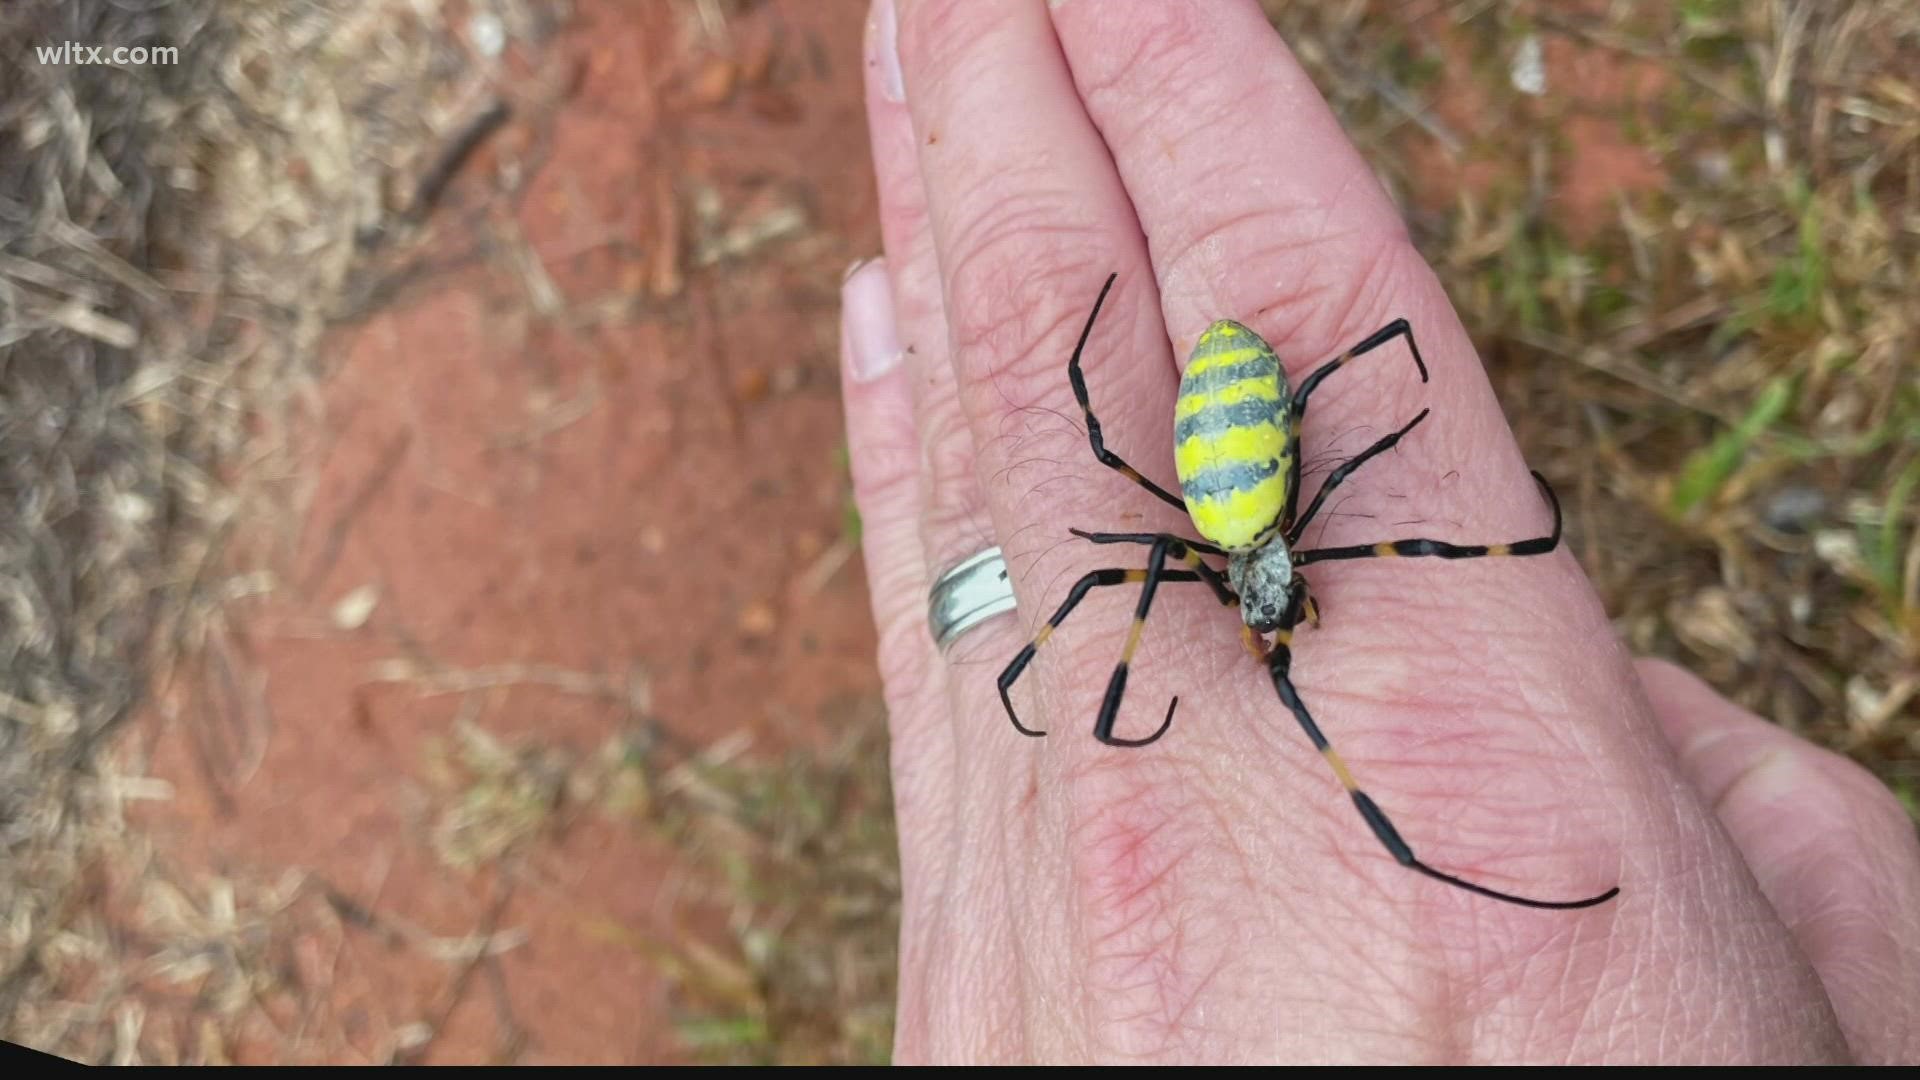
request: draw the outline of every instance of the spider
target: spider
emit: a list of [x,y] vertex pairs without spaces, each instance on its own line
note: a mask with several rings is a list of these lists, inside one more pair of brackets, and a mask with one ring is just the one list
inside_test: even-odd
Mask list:
[[[1318,625],[1318,611],[1299,568],[1322,561],[1428,556],[1451,559],[1542,555],[1555,550],[1561,538],[1562,510],[1553,489],[1539,472],[1530,470],[1554,511],[1551,534],[1507,543],[1464,545],[1423,538],[1297,551],[1293,549],[1330,494],[1368,461],[1393,447],[1428,416],[1428,409],[1334,469],[1303,514],[1295,515],[1300,484],[1299,436],[1309,396],[1333,370],[1397,338],[1404,338],[1424,384],[1429,375],[1407,319],[1396,319],[1314,370],[1291,392],[1284,367],[1268,342],[1234,320],[1217,320],[1200,335],[1181,381],[1175,411],[1175,466],[1185,499],[1165,491],[1105,447],[1079,364],[1101,306],[1118,276],[1108,276],[1069,361],[1068,372],[1095,459],[1187,514],[1204,540],[1164,533],[1099,533],[1070,529],[1074,535],[1096,544],[1135,544],[1150,547],[1145,569],[1100,568],[1084,575],[1034,638],[1011,660],[998,679],[999,695],[1016,730],[1031,737],[1045,735],[1020,723],[1009,690],[1040,648],[1091,589],[1133,583],[1142,585],[1133,621],[1095,722],[1094,736],[1107,746],[1146,747],[1168,731],[1179,699],[1174,697],[1157,732],[1134,740],[1112,733],[1132,660],[1158,588],[1162,583],[1203,582],[1223,606],[1239,608],[1244,646],[1266,669],[1279,697],[1350,796],[1361,817],[1399,864],[1437,880],[1498,900],[1535,908],[1583,908],[1604,902],[1620,892],[1617,885],[1600,895],[1576,901],[1543,901],[1504,893],[1438,870],[1419,860],[1379,806],[1364,792],[1311,715],[1290,678],[1292,636],[1302,620]],[[1225,576],[1201,559],[1202,553],[1227,558]],[[1176,559],[1185,569],[1167,568]]]

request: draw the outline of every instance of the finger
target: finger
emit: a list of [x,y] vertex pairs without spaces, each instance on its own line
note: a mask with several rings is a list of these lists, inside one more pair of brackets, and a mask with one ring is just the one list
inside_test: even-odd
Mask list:
[[[1116,498],[1148,508],[1155,525],[1136,518],[1134,528],[1176,525],[1181,517],[1117,473],[1100,467],[1090,455],[1083,414],[1067,378],[1067,361],[1108,275],[1119,274],[1082,363],[1101,425],[1124,432],[1117,450],[1152,464],[1170,460],[1174,371],[1152,293],[1143,239],[1099,135],[1082,110],[1042,6],[930,0],[905,7],[901,29],[902,64],[939,260],[945,276],[945,302],[963,406],[980,452],[986,499],[1019,581],[1038,592],[1062,567],[1043,568],[1037,555],[1057,548],[1072,517],[1111,505]],[[1165,489],[1173,480],[1163,472],[1154,478]]]
[[944,722],[944,678],[928,632],[926,600],[931,579],[921,541],[921,450],[915,429],[910,380],[899,359],[903,351],[894,321],[887,269],[883,260],[871,260],[854,269],[843,286],[842,367],[849,459],[873,614],[878,635],[878,663],[888,703],[896,755],[902,767],[894,777],[903,832],[914,833],[921,812],[938,813],[950,798],[952,728]]
[[878,661],[890,728],[891,776],[903,885],[902,1039],[910,1044],[919,1037],[912,1008],[927,996],[912,980],[927,969],[922,921],[942,887],[949,858],[942,842],[944,824],[954,812],[954,749],[945,675],[928,632],[926,600],[930,579],[921,539],[921,451],[915,427],[910,374],[901,362],[904,353],[895,324],[887,267],[876,259],[856,268],[843,285],[842,382],[850,465],[871,606],[877,632]]
[[1818,972],[1856,1059],[1863,1063],[1909,1063],[1920,1058],[1920,957],[1920,847],[1911,818],[1882,783],[1852,761],[1803,740],[1724,699],[1699,678],[1662,660],[1643,660],[1637,666],[1654,709],[1687,774],[1727,828],[1763,892]]
[[[849,297],[867,301],[875,316],[877,351],[900,370],[869,388],[849,387],[849,438],[857,415],[885,435],[891,453],[900,455],[889,475],[904,491],[893,504],[902,510],[899,526],[913,530],[918,575],[885,601],[898,606],[897,640],[881,652],[893,681],[936,695],[944,692],[945,674],[927,630],[925,604],[932,579],[971,552],[981,537],[965,535],[965,521],[981,516],[979,493],[968,467],[972,448],[946,375],[944,317],[940,307],[938,275],[912,143],[911,125],[898,94],[897,64],[892,63],[894,23],[890,4],[879,2],[871,10],[866,29],[866,105],[882,238],[888,256],[864,268],[849,280]],[[943,758],[952,754],[952,730],[902,732],[904,745],[921,746],[936,739]],[[944,708],[919,708],[904,723],[945,724]]]
[[895,1050],[900,1060],[921,1060],[931,1052],[937,1031],[958,1022],[999,1023],[992,999],[955,1018],[945,1010],[969,1008],[964,996],[940,981],[950,977],[956,898],[980,892],[976,879],[990,870],[958,858],[956,823],[979,816],[974,802],[997,788],[992,767],[958,751],[959,742],[997,735],[1008,753],[1018,739],[995,714],[990,679],[953,680],[951,673],[971,657],[1000,658],[1010,647],[991,645],[996,634],[1011,635],[1011,617],[997,614],[949,646],[949,657],[938,654],[928,626],[928,584],[995,541],[976,470],[974,442],[961,408],[949,353],[941,280],[897,54],[897,20],[890,0],[875,0],[867,20],[865,101],[889,288],[902,366],[876,421],[912,448],[912,536],[921,561],[919,578],[888,601],[898,604],[893,640],[882,644],[883,677],[900,691],[891,695],[893,771],[902,863],[901,955]]
[[[1151,244],[1169,324],[1176,341],[1189,342],[1215,317],[1256,317],[1274,332],[1268,340],[1296,365],[1305,366],[1348,337],[1385,301],[1409,298],[1377,296],[1401,270],[1408,237],[1396,211],[1306,74],[1252,0],[1115,0],[1095,4],[1068,1],[1053,6],[1052,15],[1079,94],[1107,142]],[[1417,378],[1403,348],[1382,359],[1401,365],[1389,374],[1397,384]]]
[[976,471],[974,444],[960,407],[949,360],[947,322],[925,188],[919,172],[912,122],[903,98],[897,51],[897,22],[892,3],[877,0],[871,10],[865,101],[877,184],[881,227],[913,401],[913,412],[923,454],[923,538],[930,572],[936,576],[994,542]]

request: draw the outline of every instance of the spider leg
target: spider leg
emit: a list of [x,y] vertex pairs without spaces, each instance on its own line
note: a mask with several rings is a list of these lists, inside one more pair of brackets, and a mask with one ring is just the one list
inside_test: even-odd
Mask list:
[[1290,679],[1291,630],[1300,621],[1305,592],[1296,578],[1285,622],[1276,633],[1275,646],[1268,659],[1268,671],[1277,693],[1350,796],[1359,813],[1382,844],[1401,865],[1448,884],[1498,900],[1529,907],[1553,909],[1572,909],[1597,905],[1619,893],[1618,885],[1597,896],[1575,901],[1543,901],[1500,892],[1438,870],[1420,861],[1375,801],[1360,789],[1349,769],[1313,719]]
[[1119,472],[1157,497],[1184,512],[1186,507],[1182,499],[1169,493],[1146,478],[1117,455],[1105,448],[1101,427],[1090,406],[1087,388],[1080,366],[1081,357],[1095,320],[1104,301],[1117,277],[1117,273],[1109,275],[1090,314],[1069,362],[1069,378],[1076,398],[1083,411],[1091,449],[1100,463]]
[[1548,535],[1513,542],[1487,545],[1459,545],[1436,540],[1419,538],[1363,545],[1316,549],[1294,553],[1293,560],[1296,568],[1316,562],[1373,558],[1414,557],[1437,557],[1451,559],[1539,555],[1550,553],[1558,546],[1562,532],[1562,515],[1559,501],[1551,486],[1537,470],[1531,473],[1546,495],[1553,511],[1554,521],[1552,532]]
[[[1384,326],[1338,356],[1324,363],[1303,380],[1291,397],[1292,428],[1297,441],[1310,395],[1325,378],[1348,362],[1381,346],[1397,337],[1405,338],[1423,383],[1429,382],[1429,374],[1407,319],[1399,318]],[[1284,520],[1292,522],[1298,496],[1299,484],[1297,470],[1289,491]]]
[[1162,724],[1152,735],[1137,739],[1127,739],[1112,734],[1128,675],[1130,662],[1138,646],[1160,580],[1169,572],[1163,569],[1169,553],[1182,558],[1192,570],[1186,571],[1205,579],[1225,604],[1238,604],[1238,599],[1218,574],[1200,560],[1197,554],[1176,536],[1164,535],[1155,541],[1149,556],[1148,568],[1133,622],[1120,660],[1111,676],[1094,729],[1095,738],[1108,745],[1129,748],[1144,747],[1158,740],[1169,729],[1178,700],[1177,696],[1172,699]]
[[[1025,727],[1019,720],[1010,700],[1010,689],[1043,645],[1092,589],[1131,583],[1149,583],[1152,569],[1134,569],[1109,568],[1089,572],[1076,581],[1066,598],[1031,641],[1025,645],[1001,673],[998,682],[999,693],[1005,709],[1016,730],[1031,737],[1042,737],[1047,733]],[[1206,582],[1225,606],[1237,606],[1238,600],[1219,575],[1204,564],[1190,550],[1185,552],[1186,560],[1195,570],[1161,570],[1157,582]],[[1170,541],[1183,542],[1174,537],[1164,537]],[[1110,731],[1110,716],[1107,722]]]
[[1429,410],[1423,409],[1415,418],[1402,428],[1382,438],[1369,447],[1334,470],[1325,481],[1305,512],[1290,528],[1287,537],[1289,544],[1296,543],[1308,525],[1318,512],[1327,496],[1355,471],[1369,460],[1391,448],[1429,415]]
[[1309,397],[1315,388],[1330,374],[1348,362],[1377,348],[1397,337],[1405,337],[1423,383],[1429,382],[1429,375],[1407,320],[1399,317],[1338,356],[1324,363],[1303,380],[1291,399],[1295,420],[1304,415]]
[[[1126,543],[1150,546],[1167,534],[1155,533],[1095,533],[1069,527],[1072,534],[1096,544],[1113,544]],[[1203,541],[1177,537],[1188,549],[1202,553],[1225,556],[1226,552],[1215,545]]]
[[[1223,549],[1206,542],[1176,537],[1187,549],[1186,562],[1206,578],[1224,605],[1238,607],[1239,599],[1232,592],[1223,575],[1197,559],[1197,553],[1208,553],[1225,557],[1227,553]],[[1094,533],[1070,527],[1070,532],[1093,543],[1100,544],[1132,543],[1150,546],[1166,534],[1138,533]],[[1243,644],[1256,659],[1264,662],[1265,652],[1251,628],[1243,624],[1241,630]],[[1307,601],[1310,621],[1317,625],[1319,618],[1318,610],[1310,596]]]

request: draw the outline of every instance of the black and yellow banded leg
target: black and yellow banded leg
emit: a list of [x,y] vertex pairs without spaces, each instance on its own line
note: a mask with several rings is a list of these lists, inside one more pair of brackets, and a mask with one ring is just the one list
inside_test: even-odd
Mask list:
[[[1010,699],[1010,689],[1040,649],[1091,589],[1130,583],[1147,583],[1151,570],[1110,568],[1089,572],[1076,581],[1066,598],[1037,634],[1013,659],[999,676],[998,687],[1003,705],[1015,729],[1031,737],[1042,737],[1046,733],[1028,728],[1019,721]],[[1206,582],[1224,605],[1237,606],[1238,599],[1218,574],[1200,561],[1192,551],[1186,551],[1185,558],[1192,570],[1162,570],[1158,577],[1161,582]]]
[[1125,748],[1137,748],[1147,746],[1161,738],[1169,728],[1178,702],[1177,695],[1171,699],[1163,722],[1153,734],[1140,739],[1128,739],[1112,734],[1127,680],[1131,660],[1137,649],[1160,581],[1168,575],[1163,566],[1169,553],[1178,553],[1194,569],[1188,572],[1204,576],[1217,591],[1238,600],[1208,567],[1179,538],[1169,535],[1157,540],[1150,551],[1146,573],[1135,615],[1120,659],[1109,681],[1094,728],[1094,737],[1104,744]]
[[1117,455],[1105,448],[1101,428],[1090,406],[1088,391],[1080,365],[1081,356],[1098,313],[1118,274],[1110,274],[1102,289],[1073,352],[1069,366],[1069,377],[1076,399],[1083,412],[1090,444],[1095,457],[1104,465],[1117,471],[1167,503],[1185,512],[1186,506],[1183,500],[1167,492],[1149,480]]
[[1344,352],[1323,364],[1304,379],[1291,397],[1292,411],[1296,421],[1304,415],[1309,396],[1326,377],[1345,364],[1377,348],[1398,337],[1404,337],[1418,369],[1422,383],[1429,382],[1429,374],[1407,319],[1400,318],[1384,326]]
[[1539,472],[1533,471],[1533,475],[1550,502],[1554,518],[1553,529],[1549,535],[1506,543],[1487,545],[1462,545],[1428,539],[1414,539],[1294,552],[1293,559],[1296,568],[1316,562],[1375,558],[1416,557],[1435,557],[1453,559],[1539,555],[1549,553],[1558,546],[1562,532],[1562,516],[1559,501],[1551,486]]
[[[1398,337],[1405,337],[1423,384],[1429,381],[1429,374],[1408,321],[1401,317],[1384,326],[1336,357],[1324,363],[1305,378],[1291,396],[1290,409],[1293,419],[1292,429],[1296,440],[1303,429],[1302,423],[1310,396],[1323,380],[1348,362],[1373,350]],[[1298,457],[1296,453],[1293,481],[1288,492],[1284,520],[1292,522],[1299,494]]]
[[1300,619],[1304,593],[1297,581],[1291,596],[1286,620],[1276,634],[1274,647],[1268,658],[1269,672],[1277,694],[1305,732],[1313,746],[1320,752],[1376,837],[1400,864],[1435,879],[1487,897],[1529,907],[1552,909],[1574,909],[1597,905],[1619,893],[1618,885],[1594,897],[1572,901],[1541,901],[1498,891],[1435,869],[1419,860],[1380,807],[1358,785],[1351,772],[1312,717],[1290,679],[1291,629]]
[[[1231,588],[1220,574],[1198,560],[1197,552],[1226,556],[1225,552],[1217,546],[1200,541],[1176,537],[1187,550],[1185,558],[1188,565],[1196,567],[1200,572],[1210,575],[1207,579],[1226,606],[1238,606],[1238,597],[1231,595]],[[1154,533],[1095,533],[1069,528],[1073,534],[1096,544],[1129,544],[1152,545],[1167,535]],[[1243,643],[1249,653],[1259,662],[1265,662],[1266,654],[1260,640],[1249,627],[1241,625]],[[1317,625],[1319,617],[1317,608],[1310,597],[1307,601],[1310,621]]]
[[1334,470],[1328,477],[1305,512],[1290,528],[1287,537],[1289,545],[1296,544],[1307,526],[1316,515],[1327,496],[1367,461],[1391,448],[1429,415],[1430,410],[1423,409],[1415,418],[1402,428],[1382,438]]

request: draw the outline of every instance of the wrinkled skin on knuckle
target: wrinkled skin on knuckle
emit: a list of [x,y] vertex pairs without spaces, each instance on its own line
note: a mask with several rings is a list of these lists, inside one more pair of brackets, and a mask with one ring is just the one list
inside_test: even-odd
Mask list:
[[919,451],[916,445],[870,445],[868,451],[852,463],[851,480],[854,498],[863,511],[870,514],[873,507],[909,507],[913,505],[914,486],[918,483]]
[[[1086,482],[1101,469],[1091,455],[1067,373],[1068,360],[1100,283],[1111,269],[1102,246],[1082,228],[1058,226],[1046,211],[1009,199],[982,219],[949,279],[950,330],[964,405],[974,421],[978,476],[1022,522],[1046,523],[1002,539],[1018,562],[1016,574],[1053,576],[1072,556],[1062,544],[1066,517],[1097,513],[1094,504],[1111,505],[1111,494]],[[1121,445],[1130,445],[1130,417],[1109,384],[1095,398],[1103,424],[1114,425]],[[1134,317],[1132,311],[1102,311],[1121,327],[1100,326],[1096,338],[1105,340]],[[1088,518],[1086,524],[1104,529],[1103,518]]]
[[952,344],[961,370],[989,374],[997,390],[1019,405],[1068,392],[1065,363],[1097,289],[1115,267],[1106,242],[1078,220],[1085,215],[1074,194],[1013,186],[1013,194],[983,192],[955,232],[947,302]]
[[945,82],[965,79],[977,74],[975,65],[994,54],[993,42],[1006,32],[1018,13],[1008,5],[982,4],[974,0],[918,0],[899,4],[897,49],[908,79],[909,96],[925,94],[937,100],[946,97]]
[[1178,4],[1141,5],[1130,11],[1126,32],[1134,46],[1124,53],[1105,47],[1088,50],[1093,67],[1082,75],[1083,96],[1096,111],[1115,118],[1131,132],[1150,131],[1183,132],[1195,123],[1215,119],[1198,105],[1194,73],[1207,71],[1219,58],[1203,45],[1194,10]]
[[[1263,206],[1246,214],[1211,219],[1168,261],[1170,289],[1175,282],[1216,283],[1230,308],[1255,320],[1296,379],[1360,337],[1405,312],[1394,309],[1391,297],[1414,295],[1415,274],[1425,265],[1402,231],[1370,228],[1356,234],[1327,232],[1328,207]],[[1332,400],[1344,385],[1361,379],[1331,379],[1325,391]]]

